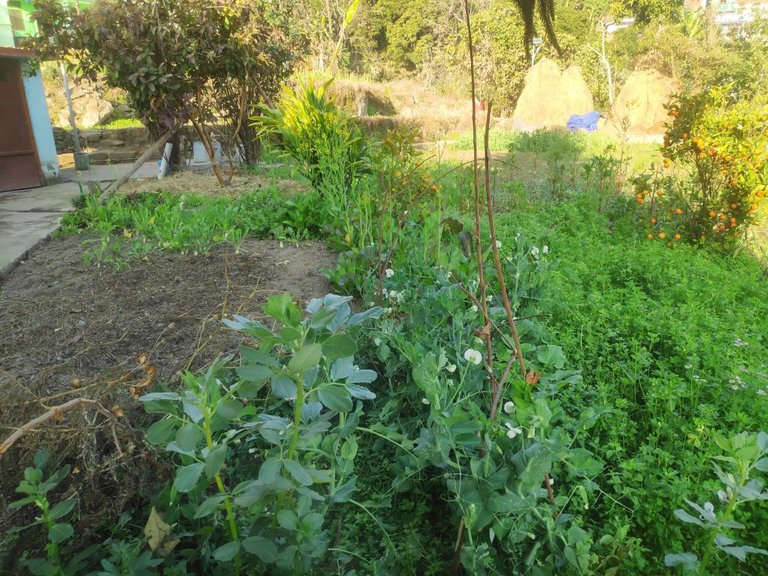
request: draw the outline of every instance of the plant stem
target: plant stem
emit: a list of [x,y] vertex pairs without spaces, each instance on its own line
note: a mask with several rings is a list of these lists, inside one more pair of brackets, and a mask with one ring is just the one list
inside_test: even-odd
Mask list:
[[[220,493],[224,498],[224,505],[228,522],[231,540],[239,543],[239,535],[234,512],[228,491],[227,491],[220,473],[215,474],[215,482]],[[204,420],[204,431],[206,439],[206,445],[209,450],[213,448],[214,443],[213,440],[211,422],[211,415],[206,406],[203,406]],[[238,576],[241,574],[242,562],[239,550],[234,559],[234,574]]]
[[[699,573],[702,575],[707,575],[706,568],[710,560],[715,547],[715,540],[720,532],[719,528],[713,529],[703,556],[698,568]],[[729,521],[738,503],[738,495],[739,489],[743,487],[745,483],[745,475],[742,474],[738,488],[732,492],[731,498],[725,511],[719,520],[721,522],[727,522]]]
[[[51,540],[47,546],[49,558],[53,560],[56,572],[55,574],[63,576],[65,574],[61,564],[60,550],[57,543]],[[44,495],[38,498],[37,504],[43,514],[43,520],[48,530],[49,534],[51,529],[55,523],[50,517],[50,513],[49,504],[46,496]]]
[[302,378],[300,374],[295,376],[297,393],[294,408],[294,428],[288,453],[288,459],[293,459],[295,456],[297,443],[299,439],[302,407],[304,399],[304,392]]

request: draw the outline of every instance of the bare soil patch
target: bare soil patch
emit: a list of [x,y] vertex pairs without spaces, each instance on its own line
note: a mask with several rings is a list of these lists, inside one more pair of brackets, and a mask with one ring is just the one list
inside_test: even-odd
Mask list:
[[194,190],[194,195],[235,197],[264,188],[275,187],[286,193],[294,193],[305,192],[311,189],[309,183],[305,181],[280,178],[273,176],[248,173],[237,171],[225,189],[220,186],[210,170],[199,172],[188,170],[183,170],[163,179],[129,180],[119,190],[120,194],[154,193],[167,192],[174,194],[187,194]]
[[162,457],[151,453],[134,431],[145,416],[140,403],[131,396],[130,387],[140,385],[155,370],[154,381],[176,386],[184,370],[199,370],[219,355],[234,351],[241,338],[224,327],[220,317],[236,313],[262,319],[261,309],[269,296],[288,291],[301,303],[331,291],[320,269],[333,264],[334,254],[320,244],[307,243],[298,246],[263,240],[247,240],[236,255],[230,246],[215,247],[209,254],[193,255],[158,252],[126,269],[83,267],[81,236],[47,241],[0,285],[0,389],[4,398],[0,406],[0,441],[17,427],[49,409],[77,397],[91,398],[120,416],[112,421],[91,408],[70,411],[23,436],[0,461],[0,533],[27,520],[6,506],[17,497],[13,492],[25,466],[30,465],[32,451],[44,446],[59,460],[73,465],[69,489],[80,496],[80,519],[86,531],[118,513],[142,488],[162,476]]

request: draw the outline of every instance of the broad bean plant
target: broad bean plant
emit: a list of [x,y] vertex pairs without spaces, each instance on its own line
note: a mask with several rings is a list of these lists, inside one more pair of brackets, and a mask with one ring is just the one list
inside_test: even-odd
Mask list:
[[376,396],[367,386],[378,377],[372,370],[361,370],[353,361],[358,346],[347,330],[381,314],[377,306],[353,315],[349,303],[352,298],[332,295],[310,301],[305,319],[288,294],[270,298],[264,310],[279,327],[237,316],[225,322],[229,328],[243,333],[250,341],[239,348],[239,363],[229,375],[230,358],[219,359],[203,374],[185,374],[185,388],[178,392],[154,392],[141,397],[148,411],[165,415],[148,429],[148,440],[173,454],[178,463],[166,503],[166,522],[178,522],[176,532],[183,548],[185,539],[202,549],[213,573],[230,566],[232,573],[300,573],[319,563],[330,547],[331,535],[324,518],[332,506],[350,501],[355,488],[354,462],[357,450],[355,434],[364,401]]

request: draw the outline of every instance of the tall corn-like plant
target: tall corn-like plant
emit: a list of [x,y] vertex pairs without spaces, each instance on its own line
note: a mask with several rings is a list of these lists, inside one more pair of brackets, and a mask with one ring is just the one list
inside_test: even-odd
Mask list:
[[334,192],[348,193],[357,177],[370,171],[369,152],[361,131],[325,96],[332,79],[319,85],[310,78],[293,89],[284,85],[279,102],[275,108],[264,108],[262,116],[252,118],[254,125],[258,127],[260,136],[275,136],[282,151],[299,162],[299,167],[303,174],[321,194],[327,191],[328,180],[333,179],[334,188],[342,187]]

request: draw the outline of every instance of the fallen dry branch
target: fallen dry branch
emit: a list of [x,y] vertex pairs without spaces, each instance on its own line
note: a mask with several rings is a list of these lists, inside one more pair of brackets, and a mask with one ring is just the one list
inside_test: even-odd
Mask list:
[[106,417],[113,423],[112,432],[118,453],[122,455],[123,453],[114,430],[114,424],[123,425],[117,421],[115,415],[104,407],[98,402],[94,400],[83,398],[75,398],[63,404],[53,407],[44,413],[29,421],[13,432],[0,446],[0,458],[14,445],[17,440],[27,433],[51,419],[58,419],[62,417],[63,413],[83,406],[92,406]]

